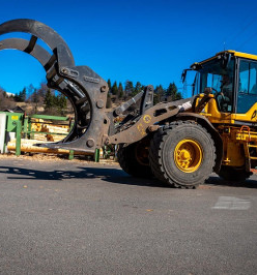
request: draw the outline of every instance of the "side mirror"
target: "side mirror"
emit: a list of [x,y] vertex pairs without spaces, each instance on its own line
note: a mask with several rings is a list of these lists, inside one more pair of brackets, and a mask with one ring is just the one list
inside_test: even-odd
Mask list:
[[224,54],[224,55],[221,62],[223,62],[221,64],[223,69],[227,69],[229,65],[231,58],[231,54],[229,53],[228,53]]
[[184,69],[181,76],[181,80],[183,84],[184,83],[186,78],[187,72],[186,68],[185,71]]

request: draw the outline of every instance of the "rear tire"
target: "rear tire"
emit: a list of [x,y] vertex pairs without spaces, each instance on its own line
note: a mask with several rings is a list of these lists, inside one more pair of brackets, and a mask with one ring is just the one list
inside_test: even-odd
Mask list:
[[200,184],[204,183],[205,179],[212,173],[216,156],[214,143],[209,133],[200,125],[193,122],[183,121],[177,121],[161,128],[156,132],[151,141],[149,156],[150,164],[153,174],[160,180],[174,187],[185,188],[195,188]]
[[147,138],[138,142],[128,145],[121,145],[117,153],[118,161],[122,169],[127,173],[135,177],[151,178],[152,176],[152,172],[149,163],[149,157],[148,159],[149,152],[150,140]]
[[223,179],[227,181],[236,182],[238,183],[243,182],[252,175],[251,171],[250,174],[248,171],[248,173],[242,169],[237,169],[233,167],[226,166],[222,166],[220,172],[219,171],[219,176]]

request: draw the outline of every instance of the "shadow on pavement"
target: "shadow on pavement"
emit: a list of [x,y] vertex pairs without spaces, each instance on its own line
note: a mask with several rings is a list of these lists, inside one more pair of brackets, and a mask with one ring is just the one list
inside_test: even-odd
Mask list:
[[[58,170],[50,171],[36,170],[25,168],[6,166],[0,166],[0,174],[8,174],[7,179],[20,180],[24,179],[29,180],[50,180],[59,181],[73,179],[90,179],[98,178],[104,181],[112,183],[130,185],[142,186],[159,187],[169,188],[171,187],[153,178],[149,179],[132,177],[121,170],[116,168],[83,167],[76,167],[72,170]],[[212,176],[206,180],[206,185],[213,186],[223,186],[238,187],[253,188],[257,188],[257,181],[251,179],[251,178],[244,182],[239,183],[231,182],[223,180],[218,177]]]
[[243,182],[234,182],[226,181],[218,177],[219,176],[215,177],[212,176],[206,180],[206,185],[219,186],[239,187],[250,188],[257,188],[257,181],[253,179],[250,178]]
[[131,185],[143,186],[158,187],[164,187],[168,188],[170,187],[154,179],[136,178],[131,176],[127,174],[123,171],[119,169],[114,168],[110,169],[93,167],[77,167],[73,170],[67,170],[65,171],[61,170],[47,171],[31,169],[16,167],[4,166],[0,166],[0,174],[4,174],[8,175],[6,179],[19,180],[44,180],[59,181],[73,179],[90,179],[98,178],[102,180],[107,182],[120,184]]

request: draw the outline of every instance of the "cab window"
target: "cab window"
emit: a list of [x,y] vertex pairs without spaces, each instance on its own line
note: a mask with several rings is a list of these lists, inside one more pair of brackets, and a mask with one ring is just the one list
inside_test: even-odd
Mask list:
[[246,113],[253,105],[257,100],[257,63],[255,62],[241,60],[240,62],[239,69],[239,77],[238,90],[237,109],[237,113]]
[[221,60],[217,59],[211,61],[204,64],[203,65],[200,71],[200,93],[203,93],[206,87],[212,88],[214,94],[217,102],[217,106],[220,112],[233,112],[233,106],[234,74],[234,63],[235,65],[234,59],[231,59],[227,67],[222,66]]

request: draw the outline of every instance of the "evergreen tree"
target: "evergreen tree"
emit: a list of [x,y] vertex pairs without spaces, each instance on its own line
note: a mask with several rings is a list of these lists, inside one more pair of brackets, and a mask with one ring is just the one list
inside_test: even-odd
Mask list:
[[109,87],[109,93],[113,92],[112,91],[112,88],[111,81],[112,80],[108,79],[107,83]]
[[53,99],[54,105],[57,109],[57,110],[60,115],[64,115],[64,111],[67,106],[67,100],[65,96],[61,94],[56,95],[58,96],[53,96]]
[[115,81],[113,85],[111,91],[112,89],[112,94],[115,95],[119,94],[118,93],[118,91],[117,82]]
[[16,102],[25,102],[26,98],[26,87],[24,87],[22,91],[21,91],[17,94],[16,94],[14,98]]
[[65,109],[67,106],[67,98],[62,94],[61,93],[60,98],[59,102],[61,102],[59,104],[62,109]]
[[24,87],[22,91],[20,93],[20,98],[22,102],[25,102],[26,100],[26,93],[27,95],[26,87]]
[[142,86],[140,82],[138,81],[135,86],[134,90],[132,94],[134,96],[139,93],[141,92],[142,88]]
[[65,110],[67,107],[67,98],[62,94],[58,92],[54,92],[49,89],[48,89],[45,96],[44,102],[47,113],[53,115],[65,115]]
[[20,94],[15,94],[14,99],[16,102],[20,102],[21,101],[19,95]]
[[45,107],[46,109],[50,109],[50,108],[54,107],[55,102],[54,97],[52,94],[51,90],[49,88],[46,93],[46,95],[44,101]]
[[118,97],[119,99],[123,98],[124,94],[122,83],[120,81],[118,88]]
[[125,84],[125,92],[126,94],[130,94],[134,92],[133,82],[128,80],[127,80]]
[[158,85],[160,86],[156,86],[154,93],[154,105],[164,100],[165,95],[165,91],[162,86],[163,85]]
[[172,84],[171,82],[167,90],[166,95],[166,99],[169,101],[173,101],[177,100],[182,99],[182,96],[180,92],[178,92],[178,90],[174,82]]

